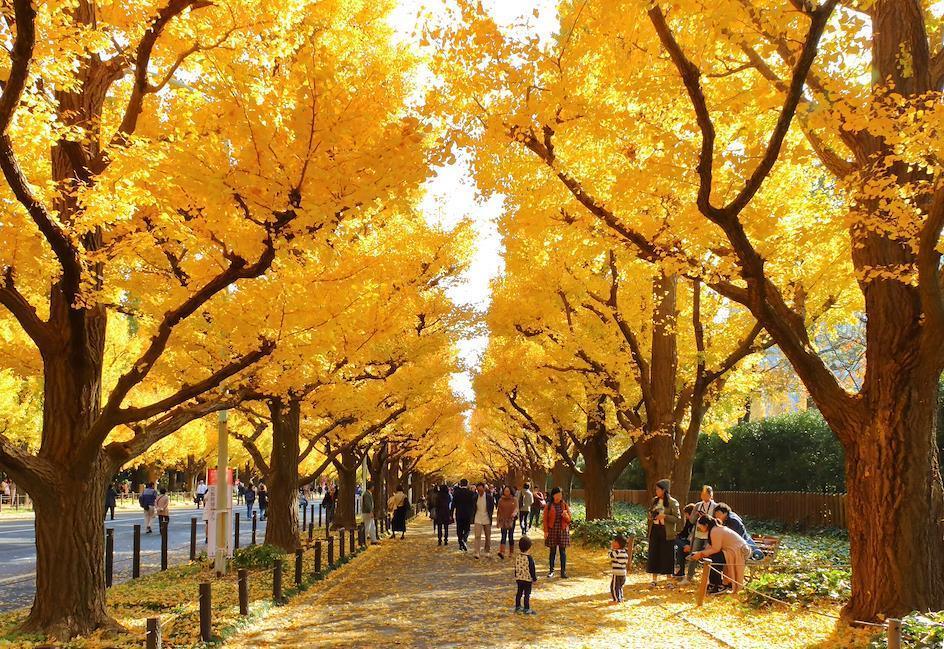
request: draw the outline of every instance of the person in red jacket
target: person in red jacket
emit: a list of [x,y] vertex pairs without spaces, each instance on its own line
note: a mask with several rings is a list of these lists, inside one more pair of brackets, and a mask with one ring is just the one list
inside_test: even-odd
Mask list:
[[570,546],[569,528],[571,521],[571,515],[569,507],[563,499],[561,487],[554,487],[551,492],[551,499],[546,506],[544,516],[543,527],[545,538],[545,544],[549,549],[549,578],[555,576],[555,560],[559,550],[560,556],[561,579],[566,578],[566,548]]

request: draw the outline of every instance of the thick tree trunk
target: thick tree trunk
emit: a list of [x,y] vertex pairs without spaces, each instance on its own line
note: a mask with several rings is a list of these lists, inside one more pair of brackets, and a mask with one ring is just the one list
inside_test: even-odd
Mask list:
[[547,485],[549,490],[556,486],[561,488],[565,499],[569,501],[573,474],[571,467],[562,460],[557,460],[553,466],[551,472],[551,484]]
[[104,497],[111,471],[103,467],[90,476],[73,477],[64,466],[57,474],[61,481],[49,484],[46,492],[34,494],[36,549],[36,593],[31,611],[22,628],[26,631],[44,632],[52,637],[63,639],[90,633],[100,628],[118,627],[107,612],[105,600],[104,549]]
[[272,446],[270,462],[270,479],[267,485],[269,496],[265,542],[287,551],[294,551],[299,545],[298,468],[300,424],[300,404],[298,400],[269,399],[267,403],[272,418]]
[[530,477],[526,479],[530,484],[533,489],[537,489],[544,490],[547,481],[548,473],[546,469],[542,467],[532,469],[530,473]]
[[358,459],[355,453],[350,449],[341,452],[335,465],[338,477],[337,502],[335,506],[335,514],[332,527],[336,529],[342,528],[349,529],[355,527],[355,505],[356,473],[358,465]]
[[612,483],[610,479],[608,451],[608,436],[604,422],[594,418],[589,418],[587,427],[590,434],[585,441],[582,450],[584,461],[584,469],[581,476],[583,484],[587,520],[607,519],[612,518]]
[[852,431],[854,443],[846,447],[846,479],[852,566],[852,597],[844,611],[850,619],[872,620],[878,613],[898,618],[912,611],[938,610],[944,607],[944,501],[935,437],[937,382],[935,376],[887,391],[887,399],[873,404],[874,415],[863,429]]

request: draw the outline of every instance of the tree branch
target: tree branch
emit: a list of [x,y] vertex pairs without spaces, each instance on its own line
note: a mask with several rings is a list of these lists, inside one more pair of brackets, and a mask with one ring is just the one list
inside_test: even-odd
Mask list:
[[18,290],[15,285],[15,273],[12,266],[8,266],[3,269],[3,282],[0,286],[0,304],[7,308],[40,351],[44,354],[49,351],[53,338],[48,326],[38,315],[35,308]]

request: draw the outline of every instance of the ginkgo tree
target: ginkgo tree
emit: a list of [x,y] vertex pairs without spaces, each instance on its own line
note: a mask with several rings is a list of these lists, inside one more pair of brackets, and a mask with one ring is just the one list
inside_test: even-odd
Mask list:
[[[5,38],[12,44],[0,101],[0,169],[3,173],[3,275],[0,302],[22,330],[25,364],[10,370],[41,375],[43,414],[38,448],[34,451],[0,435],[0,465],[34,498],[37,537],[36,598],[23,628],[65,638],[114,624],[105,607],[102,513],[106,483],[117,469],[188,422],[240,399],[225,384],[273,352],[279,331],[251,317],[266,304],[242,299],[255,289],[264,295],[280,275],[273,262],[317,237],[329,239],[347,216],[408,202],[428,171],[427,140],[419,123],[405,114],[414,59],[392,42],[386,3],[257,2],[169,0],[136,3],[46,2],[16,1],[3,5]],[[113,382],[106,383],[108,339],[115,333],[116,313],[131,314],[135,323]]]
[[[669,259],[725,297],[748,308],[788,359],[845,449],[853,572],[852,597],[845,614],[862,619],[944,607],[944,490],[934,442],[938,382],[944,363],[944,290],[940,273],[944,199],[938,153],[940,96],[944,81],[944,49],[940,45],[941,15],[934,4],[907,0],[822,0],[687,2],[561,2],[559,38],[547,45],[501,33],[470,3],[463,9],[465,27],[444,38],[443,60],[468,116],[466,144],[492,151],[499,140],[528,154],[532,162],[637,255],[654,263]],[[864,374],[859,389],[847,390],[810,334],[810,318],[819,308],[796,275],[812,260],[826,257],[841,262],[822,284],[854,284],[866,325]],[[896,551],[887,551],[887,526],[896,529]],[[668,198],[676,205],[665,219],[657,206]],[[463,58],[461,74],[447,64]]]
[[[481,387],[501,392],[493,405],[522,431],[551,446],[584,483],[588,518],[610,518],[612,486],[633,459],[640,463],[650,490],[659,479],[669,478],[680,494],[688,491],[698,437],[714,406],[716,425],[735,412],[729,405],[742,403],[753,384],[749,370],[753,355],[769,344],[748,312],[693,281],[606,247],[614,242],[574,228],[551,232],[521,211],[507,227],[506,274],[497,290],[489,318],[490,330],[499,337],[490,378]],[[514,369],[518,356],[535,360],[524,372]]]

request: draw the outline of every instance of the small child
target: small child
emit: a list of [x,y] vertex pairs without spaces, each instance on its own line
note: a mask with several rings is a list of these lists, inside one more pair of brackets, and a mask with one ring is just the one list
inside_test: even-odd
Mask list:
[[[519,539],[519,553],[515,558],[515,564],[514,569],[517,588],[515,603],[515,613],[522,612],[529,615],[537,614],[530,606],[530,597],[533,583],[537,581],[535,562],[531,554],[532,541],[526,535]],[[522,595],[524,606],[522,610]]]
[[626,548],[627,544],[627,538],[619,533],[613,540],[608,555],[611,560],[611,582],[610,589],[613,604],[623,603],[623,589],[626,581],[627,569],[629,558]]

